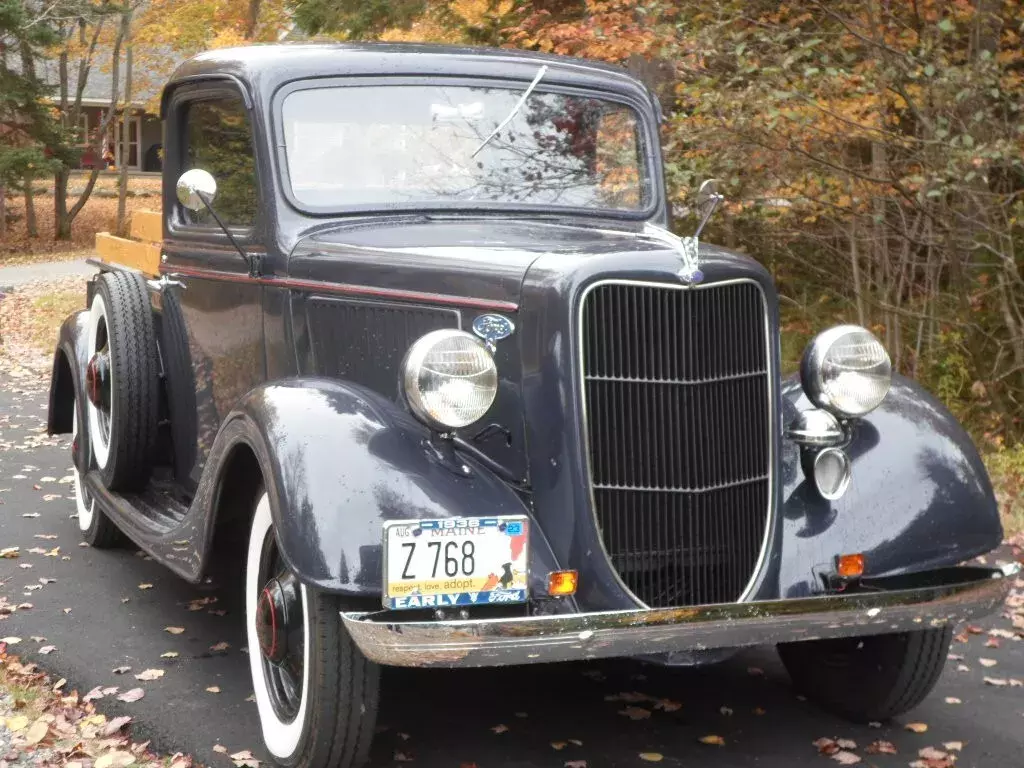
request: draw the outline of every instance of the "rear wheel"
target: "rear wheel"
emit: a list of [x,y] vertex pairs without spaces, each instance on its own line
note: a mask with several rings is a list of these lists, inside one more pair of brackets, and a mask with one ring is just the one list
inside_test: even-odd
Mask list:
[[283,561],[275,539],[268,496],[264,493],[259,497],[251,527],[246,570],[246,622],[250,665],[265,747],[278,763],[289,766],[350,768],[366,761],[373,735],[378,704],[379,668],[364,657],[347,634],[340,619],[341,602],[336,596],[320,593],[300,583]]
[[72,430],[73,478],[78,525],[85,541],[95,548],[109,548],[119,545],[123,540],[121,532],[97,506],[96,501],[89,492],[78,466],[79,462],[77,458],[81,450],[85,459],[83,471],[87,473],[91,466],[91,447],[85,429],[80,428],[79,412],[80,404],[77,398],[74,404]]
[[797,688],[825,709],[857,722],[886,720],[914,708],[924,700],[938,681],[945,663],[952,636],[951,627],[850,638],[828,639],[779,645],[779,653]]

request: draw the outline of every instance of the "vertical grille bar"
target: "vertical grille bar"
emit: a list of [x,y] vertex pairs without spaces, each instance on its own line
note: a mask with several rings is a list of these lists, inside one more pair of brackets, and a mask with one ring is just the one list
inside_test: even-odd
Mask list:
[[771,374],[765,333],[766,309],[760,288],[750,281],[741,281],[691,289],[636,283],[601,283],[586,292],[581,309],[582,372],[586,412],[588,452],[595,511],[609,558],[626,586],[640,600],[653,608],[737,601],[755,572],[766,529],[770,502]]

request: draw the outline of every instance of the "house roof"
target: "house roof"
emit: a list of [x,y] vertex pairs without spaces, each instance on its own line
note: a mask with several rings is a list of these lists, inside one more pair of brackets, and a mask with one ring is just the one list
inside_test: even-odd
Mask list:
[[[134,55],[132,68],[133,82],[131,103],[133,107],[156,111],[156,101],[168,76],[185,57],[168,49],[154,51],[146,49],[145,56]],[[96,49],[85,83],[82,102],[86,106],[109,105],[113,81],[112,64],[112,49]],[[56,102],[59,98],[59,75],[58,62],[54,59],[43,59],[36,62],[37,76],[54,89],[50,97]],[[69,99],[73,99],[78,86],[78,69],[75,62],[70,62],[68,70],[68,87]],[[123,100],[125,84],[125,57],[122,51],[119,79],[120,96]]]

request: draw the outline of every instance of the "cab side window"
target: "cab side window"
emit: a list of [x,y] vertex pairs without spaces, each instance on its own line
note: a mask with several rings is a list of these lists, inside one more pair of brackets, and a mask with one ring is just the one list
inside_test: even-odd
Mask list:
[[[214,209],[227,226],[245,228],[253,226],[257,215],[258,197],[252,134],[246,110],[240,98],[222,97],[195,101],[188,105],[186,115],[184,170],[200,168],[209,172],[217,182],[217,193],[213,203]],[[203,209],[197,212],[182,211],[188,224],[199,226],[217,226],[208,210]]]

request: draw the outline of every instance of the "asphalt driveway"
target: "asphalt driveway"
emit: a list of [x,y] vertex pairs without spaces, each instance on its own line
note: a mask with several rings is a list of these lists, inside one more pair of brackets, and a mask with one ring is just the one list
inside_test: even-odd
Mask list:
[[[852,739],[864,765],[908,766],[926,746],[949,752],[945,744],[961,742],[957,767],[1014,768],[1024,765],[1024,643],[1014,633],[1007,613],[964,628],[938,688],[924,704],[908,716],[876,728],[853,725],[821,713],[795,695],[772,649],[748,650],[713,668],[669,670],[627,662],[466,671],[390,671],[385,676],[384,710],[371,764],[468,767],[519,766],[640,766],[661,755],[663,765],[784,768],[836,765],[811,744],[821,737]],[[45,394],[26,392],[0,376],[0,548],[18,547],[17,557],[0,559],[0,594],[19,609],[0,621],[0,636],[21,638],[10,650],[36,662],[83,692],[98,686],[143,687],[145,698],[128,705],[108,696],[96,703],[107,715],[133,714],[135,739],[152,738],[155,749],[190,752],[205,764],[231,765],[213,746],[259,751],[258,725],[244,652],[239,560],[225,552],[211,584],[191,586],[132,549],[102,551],[78,546],[67,441],[44,436]],[[892,742],[899,754],[869,754],[865,748],[877,739]],[[147,669],[165,669],[162,679],[142,683],[133,677]],[[906,730],[908,722],[927,725],[923,734]],[[724,746],[700,742],[706,736],[720,736]]]

